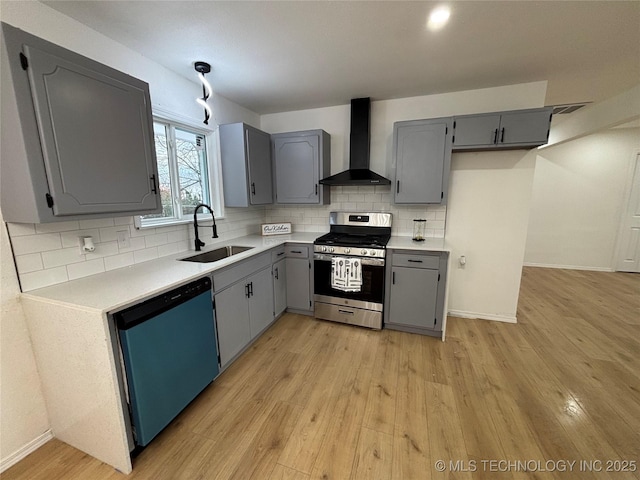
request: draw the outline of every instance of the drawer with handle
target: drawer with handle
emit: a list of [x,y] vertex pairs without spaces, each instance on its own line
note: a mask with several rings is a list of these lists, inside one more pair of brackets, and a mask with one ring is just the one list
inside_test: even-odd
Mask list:
[[272,263],[274,263],[285,257],[285,246],[281,246],[276,248],[271,251],[271,259]]
[[285,246],[285,251],[286,257],[291,258],[308,258],[309,252],[309,246],[289,245]]
[[428,269],[438,269],[439,267],[440,255],[430,255],[408,254],[402,254],[394,253],[392,257],[392,266],[417,268]]

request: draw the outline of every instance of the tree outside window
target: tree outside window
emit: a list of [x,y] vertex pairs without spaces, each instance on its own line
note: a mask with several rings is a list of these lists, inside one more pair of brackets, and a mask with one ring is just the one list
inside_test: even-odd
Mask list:
[[207,158],[206,139],[203,134],[167,122],[155,121],[154,126],[154,136],[159,179],[159,188],[162,206],[162,213],[142,216],[142,223],[161,223],[165,220],[169,223],[176,220],[186,219],[192,216],[196,206],[200,203],[211,204],[209,173]]

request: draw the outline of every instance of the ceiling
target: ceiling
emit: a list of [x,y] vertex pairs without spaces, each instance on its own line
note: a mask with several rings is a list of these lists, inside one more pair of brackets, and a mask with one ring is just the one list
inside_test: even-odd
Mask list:
[[441,3],[393,1],[194,1],[53,1],[42,2],[140,53],[175,72],[195,81],[194,61],[208,61],[213,66],[209,77],[216,92],[255,112],[268,113],[345,104],[352,98],[369,96],[376,100],[433,94],[543,80],[548,80],[547,105],[601,101],[640,83],[640,1],[450,1],[451,15],[449,24],[435,33],[425,27],[429,10]]

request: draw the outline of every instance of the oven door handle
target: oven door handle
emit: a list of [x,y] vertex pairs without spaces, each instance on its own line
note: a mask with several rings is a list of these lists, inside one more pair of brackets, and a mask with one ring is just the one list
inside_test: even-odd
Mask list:
[[358,258],[362,265],[379,266],[385,266],[385,259],[379,258],[358,257],[358,256],[353,257],[336,255],[330,255],[318,253],[314,253],[314,261],[330,261],[334,258]]

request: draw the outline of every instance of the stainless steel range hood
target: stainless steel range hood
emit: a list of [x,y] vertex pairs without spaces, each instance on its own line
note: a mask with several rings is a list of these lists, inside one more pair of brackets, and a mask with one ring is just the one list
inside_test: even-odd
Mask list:
[[390,185],[390,180],[374,172],[369,169],[370,161],[370,98],[351,99],[351,121],[350,144],[350,154],[349,169],[339,173],[320,180],[321,184],[333,186],[358,185]]

